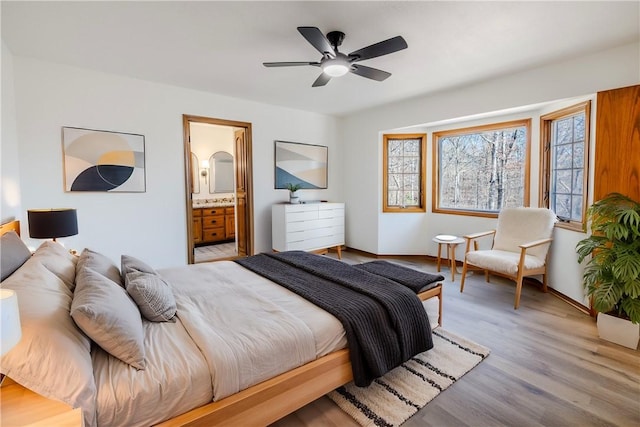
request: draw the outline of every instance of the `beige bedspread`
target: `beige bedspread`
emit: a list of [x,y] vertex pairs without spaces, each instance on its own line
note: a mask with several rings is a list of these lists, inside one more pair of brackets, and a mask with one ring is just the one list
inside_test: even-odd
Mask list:
[[200,264],[184,268],[164,270],[160,273],[172,284],[178,308],[178,314],[190,336],[201,350],[208,364],[213,386],[214,400],[218,400],[265,380],[311,361],[346,344],[341,324],[332,316],[288,291],[232,262],[223,262]]
[[[194,408],[224,397],[346,346],[346,338],[341,324],[335,317],[282,287],[230,261],[221,261],[160,270],[160,274],[171,284],[178,306],[178,321],[174,323],[160,323],[144,322],[147,369],[139,371],[98,349],[92,352],[97,390],[98,426],[148,426],[178,415]],[[434,299],[428,302],[432,308],[427,310],[433,324],[437,314],[437,304]]]

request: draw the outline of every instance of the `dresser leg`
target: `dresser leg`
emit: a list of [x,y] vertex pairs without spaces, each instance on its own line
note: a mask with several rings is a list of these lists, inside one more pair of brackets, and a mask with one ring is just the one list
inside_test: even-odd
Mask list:
[[336,246],[336,248],[337,254],[339,259],[341,260],[341,246],[340,245]]

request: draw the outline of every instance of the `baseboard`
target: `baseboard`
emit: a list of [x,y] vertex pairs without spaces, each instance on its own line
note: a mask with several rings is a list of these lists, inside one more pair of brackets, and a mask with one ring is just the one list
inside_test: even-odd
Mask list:
[[[376,254],[365,251],[359,249],[355,249],[350,247],[346,247],[346,251],[371,257],[381,259],[404,259],[409,260],[413,259],[418,260],[428,260],[436,262],[437,258],[436,256],[424,255],[396,255]],[[457,265],[462,265],[462,263],[457,261]]]

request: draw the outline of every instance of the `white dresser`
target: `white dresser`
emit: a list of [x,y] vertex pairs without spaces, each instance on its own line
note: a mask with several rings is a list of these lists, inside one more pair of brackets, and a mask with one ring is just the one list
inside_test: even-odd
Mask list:
[[279,252],[289,250],[322,251],[332,247],[336,247],[339,257],[341,257],[341,246],[345,244],[344,231],[344,203],[314,203],[310,204],[277,204],[272,206],[272,249]]

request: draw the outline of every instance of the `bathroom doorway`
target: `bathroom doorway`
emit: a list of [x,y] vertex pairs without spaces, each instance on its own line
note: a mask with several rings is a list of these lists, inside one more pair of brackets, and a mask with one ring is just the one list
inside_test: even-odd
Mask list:
[[252,221],[253,215],[251,189],[252,177],[251,152],[251,123],[195,116],[183,115],[185,154],[185,178],[187,197],[188,263],[194,263],[236,258],[253,254],[253,238]]

